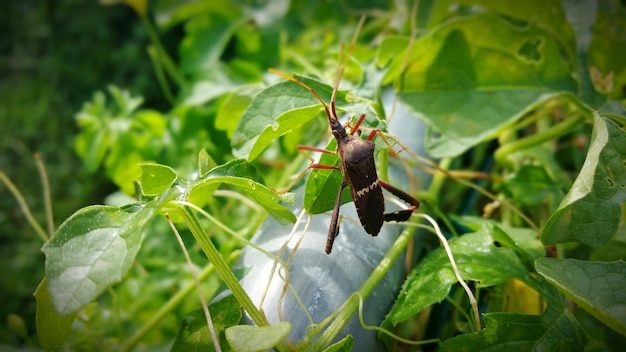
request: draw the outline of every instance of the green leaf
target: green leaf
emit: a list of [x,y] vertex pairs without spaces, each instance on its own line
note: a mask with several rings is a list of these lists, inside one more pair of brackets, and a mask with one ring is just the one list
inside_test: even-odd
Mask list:
[[227,184],[236,187],[240,193],[258,203],[280,222],[285,224],[295,222],[295,215],[287,208],[279,203],[285,199],[272,191],[256,180],[260,180],[255,168],[244,160],[234,160],[211,170],[205,177],[197,180],[188,190],[187,200],[195,204],[203,204],[221,184]]
[[428,92],[404,92],[398,93],[399,100],[405,104],[411,113],[423,119],[432,131],[427,136],[425,144],[430,155],[436,158],[451,157],[458,156],[473,146],[497,135],[511,123],[535,107],[555,96],[545,92],[522,89],[495,90]]
[[230,93],[220,108],[215,121],[216,128],[227,132],[229,138],[232,138],[234,134],[240,119],[253,100],[255,95],[259,93],[260,89],[259,83],[254,85],[244,86],[237,89]]
[[234,14],[241,12],[240,8],[229,3],[225,3],[217,9],[211,2],[200,2],[192,0],[182,0],[180,1],[160,1],[154,4],[155,18],[156,23],[162,28],[169,28],[181,22],[186,21],[195,17],[199,14],[204,14],[214,12],[228,12]]
[[[501,231],[496,230],[492,225],[487,224],[477,232],[464,235],[449,242],[460,272],[464,280],[476,281],[478,287],[488,287],[505,281],[511,278],[516,277],[527,283],[533,281],[526,268],[512,248],[496,246],[495,242],[504,243],[514,243],[511,239]],[[442,247],[432,252],[417,265],[404,283],[397,300],[385,319],[385,323],[395,325],[404,321],[429,306],[437,302],[441,302],[447,295],[452,285],[457,282],[447,256]]]
[[535,261],[536,270],[563,293],[599,320],[622,335],[626,335],[626,265],[625,261],[607,262],[590,262],[573,259],[562,259],[540,258]]
[[523,165],[520,169],[508,175],[505,184],[506,189],[511,193],[511,198],[515,199],[515,202],[522,205],[537,207],[562,194],[559,185],[553,180],[549,176],[544,168],[540,166],[530,165]]
[[171,187],[178,177],[177,173],[169,166],[152,163],[141,163],[140,166],[142,173],[139,179],[144,194],[150,196],[155,196],[161,194]]
[[324,352],[351,352],[353,349],[354,343],[354,339],[352,335],[348,334],[348,335],[339,341],[333,344],[324,350]]
[[[333,209],[339,188],[343,182],[341,171],[330,169],[312,169],[307,178],[304,196],[304,207],[309,214],[318,214]],[[337,154],[322,154],[318,163],[325,165],[338,166],[339,162]],[[342,195],[342,204],[351,201],[350,193],[345,189]],[[332,139],[329,143],[326,149],[335,151],[336,147],[336,140]]]
[[483,315],[486,327],[479,333],[466,334],[448,339],[440,346],[441,351],[479,351],[492,350],[535,351],[539,350],[552,351],[585,351],[586,338],[584,332],[571,313],[565,311],[554,319],[550,319],[545,316],[512,314],[508,313],[491,313]]
[[[490,12],[517,25],[522,30],[527,29],[526,27],[532,18],[532,22],[540,24],[542,28],[549,28],[549,32],[556,38],[563,51],[570,49],[566,53],[569,60],[574,60],[575,53],[573,50],[573,45],[575,33],[566,16],[566,12],[560,0],[531,0],[520,2],[508,3],[499,1],[481,0],[444,0],[435,2],[430,18],[430,22],[429,27],[437,26],[440,22],[446,21],[451,15],[460,16],[466,15],[472,13]],[[541,8],[551,8],[551,11],[537,11]],[[452,5],[456,5],[452,10]]]
[[281,340],[285,338],[291,329],[291,324],[283,321],[269,326],[261,327],[246,325],[238,325],[226,329],[226,337],[231,346],[235,351],[246,352],[264,351],[272,348],[278,344]]
[[[250,161],[256,159],[270,143],[279,137],[302,125],[316,116],[323,110],[319,102],[309,90],[291,81],[284,81],[264,89],[256,96],[241,118],[232,138],[233,153],[236,157],[246,159]],[[332,93],[332,87],[305,77],[297,76],[297,78],[308,85],[317,92],[324,101],[329,101]]]
[[244,21],[244,17],[233,17],[238,14],[230,12],[224,11],[220,13],[206,13],[195,16],[193,20],[189,21],[186,25],[185,29],[187,33],[180,46],[181,70],[187,74],[198,75],[205,71],[211,71],[217,63],[226,45],[235,31]]
[[200,106],[230,92],[237,87],[230,77],[226,76],[225,72],[222,71],[226,70],[220,62],[213,67],[205,69],[209,71],[200,72],[202,78],[199,78],[191,84],[183,89],[181,93],[181,101],[180,105],[196,107]]
[[198,168],[199,176],[201,177],[205,177],[208,173],[211,170],[217,166],[216,162],[211,157],[206,150],[204,148],[200,150],[198,157]]
[[[203,309],[199,309],[192,312],[185,317],[182,324],[178,335],[172,346],[171,351],[215,351],[214,347],[208,327],[206,318]],[[241,308],[234,295],[229,295],[222,299],[209,305],[209,309],[216,335],[218,336],[222,347],[228,346],[224,332],[226,328],[236,325],[241,320],[242,314]]]
[[423,120],[431,129],[426,144],[428,152],[435,157],[446,157],[457,156],[476,144],[495,136],[510,124],[537,105],[562,92],[575,92],[577,83],[572,79],[568,61],[563,60],[560,44],[552,33],[534,24],[528,24],[521,28],[493,14],[477,14],[477,15],[458,17],[437,28],[429,35],[417,41],[411,56],[422,55],[408,66],[404,76],[397,76],[404,83],[398,96],[414,115]]
[[491,224],[497,232],[494,235],[495,239],[501,240],[501,238],[496,234],[502,232],[514,242],[505,246],[514,248],[524,256],[521,258],[530,263],[534,262],[534,259],[545,256],[546,252],[544,247],[539,238],[538,234],[533,230],[529,228],[515,227],[492,220],[480,217],[468,216],[461,216],[451,215],[451,218],[474,231],[479,231],[484,225]]
[[167,121],[161,113],[150,110],[135,111],[142,104],[143,98],[131,96],[127,91],[120,90],[114,86],[108,87],[113,102],[107,105],[106,96],[101,92],[96,92],[91,102],[85,103],[81,111],[75,116],[81,130],[75,141],[75,149],[90,172],[95,172],[100,165],[104,164],[107,175],[127,194],[132,194],[134,190],[133,182],[139,175],[140,170],[137,164],[149,160],[153,160],[158,157],[165,146],[163,138],[167,127]]
[[[587,51],[588,59],[587,67],[593,67],[597,69],[602,76],[606,78],[610,74],[612,74],[610,87],[605,87],[611,89],[607,92],[597,85],[594,88],[602,93],[608,93],[611,99],[618,100],[622,100],[624,96],[622,88],[626,83],[626,70],[624,70],[624,63],[620,58],[626,56],[626,20],[623,7],[615,3],[608,2],[606,6],[597,6],[597,13],[593,15],[595,19],[593,26],[591,40]],[[585,37],[581,39],[589,39]]]
[[158,208],[156,204],[128,207],[90,206],[77,211],[60,226],[53,237],[45,243],[42,249],[46,257],[46,273],[48,280],[48,285],[52,301],[59,314],[66,315],[75,312],[93,300],[111,285],[120,281],[130,268],[141,245],[144,233]]
[[243,177],[248,178],[258,183],[263,183],[263,179],[254,166],[244,160],[239,159],[235,159],[230,161],[226,163],[215,167],[209,171],[205,178],[215,177],[230,176]]
[[570,190],[561,203],[558,210],[551,215],[543,231],[542,240],[544,244],[551,244],[574,241],[598,248],[608,242],[618,229],[621,207],[626,198],[626,169],[623,164],[626,159],[626,133],[612,121],[594,114],[594,128],[591,142],[584,165]]
[[49,292],[46,278],[44,278],[37,288],[34,294],[37,302],[36,321],[38,339],[42,347],[46,350],[59,350],[71,330],[74,321],[77,313],[70,313],[66,315],[59,314],[52,303],[51,297]]

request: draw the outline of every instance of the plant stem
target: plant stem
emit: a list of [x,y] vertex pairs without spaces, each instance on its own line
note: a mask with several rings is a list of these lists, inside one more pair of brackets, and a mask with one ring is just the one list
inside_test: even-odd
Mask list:
[[[178,205],[185,221],[197,242],[198,242],[211,263],[214,265],[217,272],[238,301],[256,325],[260,327],[269,326],[269,324],[264,318],[240,284],[228,265],[224,260],[211,241],[205,234],[196,216],[191,211],[189,207]],[[282,340],[275,348],[280,351],[287,351],[289,349],[286,343]]]
[[508,159],[508,156],[519,150],[525,149],[557,138],[572,131],[579,126],[584,120],[584,114],[577,114],[576,116],[568,118],[563,121],[540,133],[503,145],[495,152],[494,157],[498,163],[510,169],[514,168],[514,163]]
[[174,96],[170,88],[164,73],[163,68],[161,64],[157,50],[153,46],[149,46],[147,50],[149,56],[152,60],[155,74],[159,83],[161,87],[163,94],[169,103],[174,104],[175,100]]
[[380,168],[379,173],[379,178],[386,182],[390,181],[389,180],[388,167],[389,154],[389,150],[385,149],[384,149],[379,152],[379,157],[378,155]]
[[34,230],[45,243],[49,239],[46,233],[43,229],[37,222],[31,212],[24,198],[20,192],[4,172],[0,170],[0,181],[2,181],[13,195],[17,201],[21,210],[26,218],[28,222]]
[[[154,329],[164,318],[168,314],[194,291],[195,287],[195,283],[190,283],[168,300],[165,305],[160,308],[152,318],[148,321],[127,341],[124,344],[121,348],[122,351],[129,351],[133,350],[146,334]],[[198,275],[198,280],[203,281],[214,272],[215,268],[210,262]],[[227,260],[228,262],[232,262],[237,259],[240,254],[240,251],[231,253]]]
[[147,16],[140,14],[140,18],[145,28],[152,43],[156,49],[156,53],[159,60],[170,76],[180,87],[184,87],[186,84],[184,77],[178,71],[174,62],[169,56],[166,51],[163,47],[155,30]]
[[49,178],[43,161],[40,154],[36,152],[35,157],[36,165],[37,165],[41,180],[42,184],[42,191],[44,199],[44,203],[46,218],[47,229],[49,237],[53,236],[55,229],[53,215],[52,204],[50,194]]
[[239,283],[237,279],[211,241],[205,234],[196,216],[192,213],[188,207],[180,207],[185,221],[196,240],[198,242],[211,263],[215,266],[216,270],[222,279],[241,305],[248,313],[250,317],[257,326],[269,326],[268,322],[264,320],[261,314],[243,288]]

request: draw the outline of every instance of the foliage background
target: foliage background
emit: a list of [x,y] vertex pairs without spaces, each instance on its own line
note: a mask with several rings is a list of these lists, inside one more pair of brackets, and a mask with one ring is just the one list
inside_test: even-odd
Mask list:
[[[151,106],[164,106],[144,49],[147,38],[134,12],[126,6],[103,7],[95,1],[1,1],[0,6],[0,118],[0,167],[21,191],[40,224],[45,223],[41,183],[33,157],[34,153],[40,153],[47,166],[56,225],[80,208],[92,204],[102,204],[106,196],[117,189],[102,173],[88,173],[74,151],[74,137],[78,130],[74,116],[84,102],[90,98],[94,91],[109,83],[125,87],[131,91],[140,92]],[[0,269],[4,273],[0,279],[0,342],[16,345],[35,345],[35,301],[32,294],[44,272],[41,241],[26,222],[13,197],[8,196],[3,186],[0,201]]]
[[[132,96],[143,96],[143,105],[158,111],[166,111],[171,107],[160,88],[147,52],[148,36],[132,9],[126,6],[103,7],[92,1],[51,1],[5,1],[0,4],[0,26],[3,34],[0,38],[1,73],[0,94],[0,167],[18,186],[40,223],[44,223],[41,189],[32,155],[40,152],[47,166],[50,178],[54,213],[57,224],[78,209],[88,205],[104,203],[106,197],[118,189],[102,168],[90,171],[75,154],[74,139],[78,132],[75,115],[86,101],[92,99],[93,92],[112,84],[130,91]],[[41,241],[27,224],[11,196],[0,197],[0,268],[5,274],[0,279],[1,306],[0,317],[3,328],[0,332],[0,343],[18,346],[36,346],[33,291],[43,275],[43,256],[40,251]],[[160,268],[151,286],[141,288],[153,292],[153,299],[136,308],[136,312],[159,306],[171,294],[166,290],[172,281],[183,280],[170,274],[180,268],[168,266],[169,259],[177,257],[174,243],[162,238],[153,239],[144,245],[142,254],[149,269]],[[275,64],[276,56],[258,56],[253,48],[227,47],[224,56],[237,52],[243,59],[231,61],[235,71],[246,79],[253,79],[266,67]],[[183,28],[174,27],[160,34],[161,41],[169,53],[176,53],[183,34]],[[310,15],[310,27],[323,27],[344,14],[328,2],[329,17],[321,11]],[[614,52],[614,55],[591,55],[589,61],[608,66],[620,64],[611,61],[623,56],[617,52],[621,48],[600,48],[593,53]],[[177,332],[178,321],[172,321],[161,331],[150,337],[161,342]],[[597,24],[609,33],[613,30],[611,18]],[[574,155],[574,171],[582,162],[583,154]],[[131,283],[119,292],[137,290]],[[307,13],[306,5],[302,5],[300,15]],[[310,60],[325,61],[324,56]],[[195,153],[189,153],[189,158],[195,158]],[[617,7],[624,5],[612,2]]]

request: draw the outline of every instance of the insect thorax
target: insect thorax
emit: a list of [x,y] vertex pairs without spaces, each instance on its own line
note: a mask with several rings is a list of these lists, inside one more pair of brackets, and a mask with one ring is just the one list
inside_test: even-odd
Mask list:
[[349,137],[341,141],[341,146],[340,150],[341,157],[346,164],[353,165],[359,164],[366,160],[370,158],[373,159],[373,155],[375,147],[374,143],[370,141],[364,140],[354,136],[347,136]]

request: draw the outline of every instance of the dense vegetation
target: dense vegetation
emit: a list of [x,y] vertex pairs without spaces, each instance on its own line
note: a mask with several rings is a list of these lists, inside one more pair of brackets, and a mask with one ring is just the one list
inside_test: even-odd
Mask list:
[[[0,6],[2,59],[0,157],[2,298],[0,343],[8,346],[74,350],[213,349],[210,331],[214,330],[224,350],[309,349],[349,350],[372,335],[367,324],[377,325],[378,348],[390,350],[436,349],[617,350],[626,337],[626,141],[624,112],[626,95],[626,7],[621,2],[530,1],[515,3],[491,1],[392,1],[291,2],[279,0],[262,2],[233,1],[215,6],[213,1],[121,1],[124,5],[101,7],[97,4],[4,2]],[[307,89],[270,72],[271,67],[296,76],[329,103],[339,69],[346,68],[335,99],[341,120],[352,124],[365,112],[362,139],[374,128],[384,133],[375,139],[378,175],[421,200],[421,207],[407,224],[382,226],[387,231],[372,239],[345,215],[336,250],[329,256],[323,253],[325,238],[317,238],[312,253],[285,239],[293,227],[306,235],[302,245],[328,223],[342,175],[334,170],[312,170],[287,193],[280,193],[309,162],[298,150],[298,145],[335,145],[321,104]],[[325,274],[317,289],[339,299],[334,314],[297,333],[297,324],[271,320],[274,308],[289,317],[292,310],[313,311],[296,276],[304,257],[311,269]],[[251,253],[262,254],[252,267],[275,263],[285,284],[279,306],[260,309],[237,282],[257,279],[257,273],[232,264]],[[429,222],[417,213],[431,215],[448,239],[459,271],[476,296],[481,322],[475,322],[471,304]],[[325,263],[343,268],[361,265],[348,252],[367,263],[363,281],[346,293]],[[281,239],[284,247],[244,245],[255,234]],[[204,318],[196,292],[209,302],[212,325]],[[195,266],[189,266],[173,232],[179,232]],[[385,308],[377,322],[371,320],[373,306]],[[338,163],[336,156],[324,154],[322,164]],[[303,208],[312,215],[311,225],[298,213]],[[190,272],[197,271],[201,284],[195,284]],[[413,130],[412,120],[425,128]],[[378,254],[360,248],[383,249]]]

